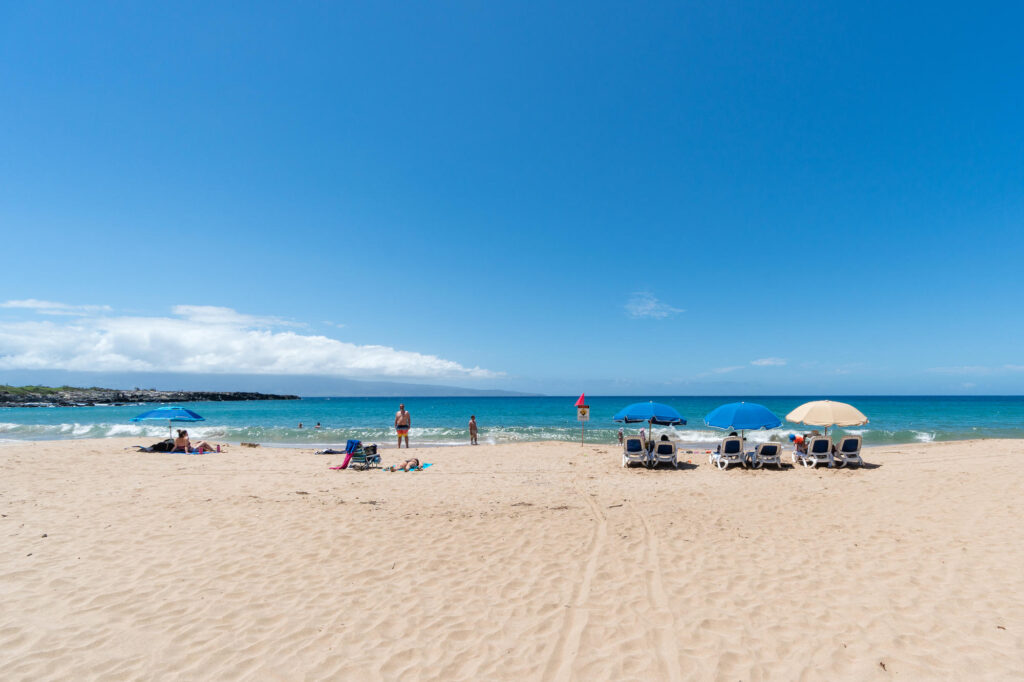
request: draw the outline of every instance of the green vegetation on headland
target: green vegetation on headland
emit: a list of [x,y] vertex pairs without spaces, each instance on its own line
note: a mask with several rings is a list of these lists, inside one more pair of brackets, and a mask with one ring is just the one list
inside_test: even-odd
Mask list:
[[90,388],[73,387],[21,386],[0,385],[0,407],[79,406],[165,402],[239,401],[258,400],[287,400],[300,399],[297,395],[279,395],[250,392],[170,391],[151,389],[137,389],[125,390],[94,387]]
[[68,386],[53,387],[33,385],[21,386],[0,385],[0,394],[25,395],[51,395],[66,392],[88,390],[105,390],[94,387],[90,389],[79,388]]

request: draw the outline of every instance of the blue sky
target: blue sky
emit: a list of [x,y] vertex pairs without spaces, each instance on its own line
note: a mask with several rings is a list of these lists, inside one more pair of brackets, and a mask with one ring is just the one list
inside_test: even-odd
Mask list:
[[6,3],[0,7],[0,223],[5,265],[0,270],[0,371],[75,370],[315,374],[559,393],[1024,393],[1021,255],[1024,251],[1024,52],[1019,48],[1024,12],[1017,3],[946,4],[835,3],[812,9],[801,3],[352,3],[266,5]]

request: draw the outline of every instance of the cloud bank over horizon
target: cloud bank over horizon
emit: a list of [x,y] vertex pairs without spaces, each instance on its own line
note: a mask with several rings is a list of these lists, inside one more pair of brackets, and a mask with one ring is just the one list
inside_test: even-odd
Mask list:
[[42,370],[160,372],[211,374],[325,375],[354,378],[393,377],[486,379],[500,377],[501,373],[461,364],[438,356],[379,345],[358,345],[315,334],[306,334],[282,327],[300,328],[305,326],[276,318],[247,315],[224,307],[179,305],[172,309],[173,317],[126,315],[113,315],[109,306],[76,306],[45,301],[28,300],[0,302],[0,308],[27,310],[44,315],[61,314],[74,316],[65,321],[43,320],[0,321],[0,370]]

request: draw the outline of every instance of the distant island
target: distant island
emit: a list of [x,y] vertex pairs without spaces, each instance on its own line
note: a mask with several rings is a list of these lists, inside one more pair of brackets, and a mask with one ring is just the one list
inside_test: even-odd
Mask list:
[[299,400],[299,395],[280,395],[251,392],[171,391],[151,389],[140,389],[124,390],[93,387],[85,388],[66,386],[55,387],[39,386],[20,386],[0,385],[0,407],[92,406],[176,402],[277,400]]

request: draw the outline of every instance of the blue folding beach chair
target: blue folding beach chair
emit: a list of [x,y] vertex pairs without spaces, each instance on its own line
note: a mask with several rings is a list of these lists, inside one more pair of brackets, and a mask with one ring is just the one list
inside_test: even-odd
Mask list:
[[381,465],[381,458],[377,451],[377,446],[374,444],[363,446],[359,440],[348,440],[346,448],[346,454],[351,453],[351,457],[349,461],[349,468],[367,469]]

